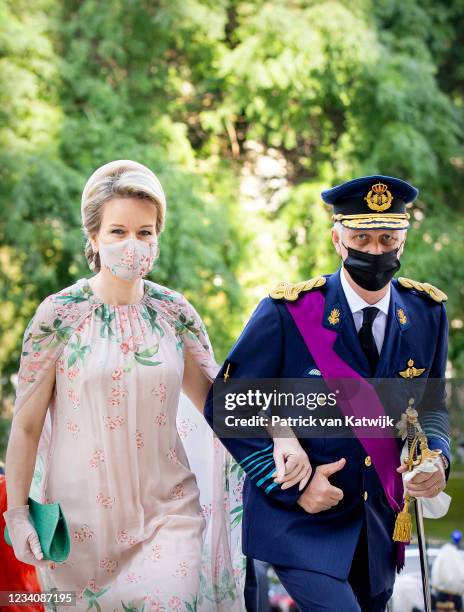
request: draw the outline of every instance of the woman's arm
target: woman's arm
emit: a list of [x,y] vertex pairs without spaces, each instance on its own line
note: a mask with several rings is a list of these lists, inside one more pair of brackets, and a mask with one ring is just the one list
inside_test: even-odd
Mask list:
[[209,390],[212,384],[212,380],[208,378],[197,362],[192,356],[188,348],[186,348],[184,362],[184,373],[182,385],[183,390],[201,414],[203,414],[203,412]]
[[75,304],[71,304],[68,320],[68,310],[61,305],[60,310],[56,309],[55,294],[45,298],[39,305],[24,332],[22,346],[12,425],[8,443],[5,471],[6,475],[7,501],[8,510],[3,513],[16,557],[25,563],[35,565],[46,565],[51,563],[43,559],[43,554],[37,533],[30,518],[28,500],[36,459],[38,447],[49,403],[55,386],[56,368],[55,364],[63,348],[73,331],[75,324]]
[[[268,479],[272,477],[268,474],[259,481],[266,493],[272,489],[272,496],[284,497],[284,503],[293,506],[303,489],[308,485],[312,470],[309,459],[292,430],[272,429],[267,428],[268,433],[273,439],[273,453],[267,447],[268,443],[265,439],[253,440],[251,446],[262,446],[249,451],[255,453],[264,453],[263,460],[266,464],[270,463],[268,455],[272,454],[275,470],[272,475],[274,481],[270,486]],[[193,306],[183,297],[184,303],[183,321],[187,321],[189,325],[184,324],[187,331],[183,383],[183,390],[199,411],[203,414],[212,428],[212,405],[210,405],[209,394],[214,378],[218,374],[211,345],[204,324]],[[270,340],[274,343],[281,337],[280,320],[276,330],[277,320],[274,316],[262,325],[258,313],[264,309],[268,309],[269,302],[266,298],[258,307],[238,341],[234,346],[236,353],[240,344],[252,345],[245,361],[248,366],[247,377],[270,377],[278,365],[269,363],[269,357],[280,359],[280,353],[278,349],[264,354],[261,347],[269,345]],[[198,360],[190,354],[187,344],[191,344],[196,351],[200,343],[202,349],[206,349],[202,357],[206,367],[201,367]],[[224,444],[239,463],[239,457]],[[236,442],[247,445],[246,441],[242,439]],[[274,490],[280,484],[279,491]],[[246,335],[247,342],[243,342]]]
[[38,445],[48,406],[55,383],[55,368],[51,367],[44,373],[41,381],[23,404],[18,412],[14,415],[7,449],[5,470],[7,493],[7,509],[3,514],[10,536],[16,558],[25,563],[39,566],[51,564],[43,558],[43,553],[37,533],[29,517],[29,510],[28,499],[35,463]]
[[27,504],[28,497],[34,469],[38,444],[42,430],[48,406],[55,383],[55,368],[51,367],[44,375],[44,378],[18,412],[13,418],[7,449],[5,469],[7,492],[7,499],[8,509]]
[[[312,468],[307,454],[301,446],[291,427],[273,426],[269,424],[266,428],[274,443],[273,455],[276,467],[274,482],[281,484],[283,490],[299,483],[299,490],[303,489],[310,479]],[[185,355],[184,375],[182,384],[183,390],[202,415],[203,413],[208,393],[212,383],[191,355],[187,348]]]

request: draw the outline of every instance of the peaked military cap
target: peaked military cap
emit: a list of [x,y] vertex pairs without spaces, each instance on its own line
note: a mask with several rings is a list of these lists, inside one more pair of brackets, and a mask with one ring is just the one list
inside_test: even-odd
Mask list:
[[417,198],[419,191],[409,183],[399,178],[381,175],[373,175],[353,179],[327,190],[323,191],[321,195],[324,202],[333,206],[333,220],[341,222],[344,226],[354,229],[405,229],[409,227],[409,214],[405,207]]

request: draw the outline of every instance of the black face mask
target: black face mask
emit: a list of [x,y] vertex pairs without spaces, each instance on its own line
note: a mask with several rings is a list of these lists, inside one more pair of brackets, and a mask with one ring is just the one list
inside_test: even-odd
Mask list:
[[397,254],[401,246],[390,251],[380,254],[373,254],[364,252],[347,246],[342,243],[348,252],[348,257],[343,261],[343,265],[349,273],[353,280],[362,288],[371,291],[376,291],[381,289],[387,285],[395,274],[400,268],[400,263],[397,257]]

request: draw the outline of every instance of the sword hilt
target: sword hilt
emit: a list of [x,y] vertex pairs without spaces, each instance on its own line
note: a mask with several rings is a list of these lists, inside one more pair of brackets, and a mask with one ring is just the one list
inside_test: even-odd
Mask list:
[[[414,466],[418,465],[430,457],[439,455],[441,451],[430,451],[428,447],[428,443],[426,435],[419,424],[417,411],[411,406],[415,401],[411,398],[409,402],[409,406],[406,410],[408,453],[408,462],[409,470],[412,470]],[[420,501],[406,494],[405,499],[405,505],[403,513],[408,511],[409,502],[413,500],[415,511],[418,543],[420,558],[424,605],[425,612],[431,612],[431,598],[428,571],[428,565],[424,526],[423,522],[422,507]]]
[[408,451],[408,459],[407,461],[410,472],[414,466],[420,463],[419,451],[417,447],[418,441],[418,436],[420,435],[421,429],[418,420],[418,413],[412,406],[413,400],[410,400],[409,406],[406,410],[407,433]]
[[439,456],[442,450],[429,450],[427,437],[418,420],[418,414],[416,410],[412,408],[412,400],[410,400],[410,406],[406,409],[407,429],[408,453],[408,464],[410,470],[428,459],[432,459]]

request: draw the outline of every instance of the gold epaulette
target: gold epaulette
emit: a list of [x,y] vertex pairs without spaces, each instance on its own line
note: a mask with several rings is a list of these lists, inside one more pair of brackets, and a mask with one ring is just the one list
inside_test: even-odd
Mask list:
[[399,277],[398,280],[399,284],[408,289],[414,289],[420,292],[425,293],[431,298],[435,301],[439,303],[447,300],[448,296],[442,291],[429,283],[424,282],[420,282],[407,278],[403,277]]
[[314,289],[323,286],[326,282],[326,277],[320,276],[308,280],[297,283],[280,282],[269,294],[270,297],[276,299],[284,299],[290,301],[294,301],[298,299],[300,293],[313,290]]

